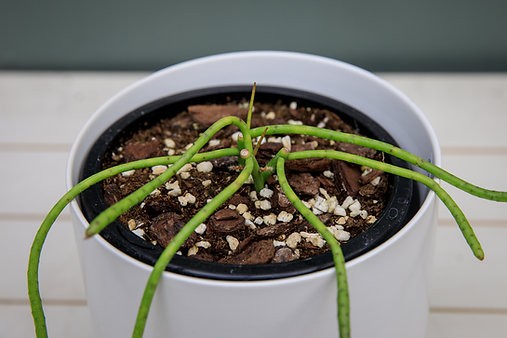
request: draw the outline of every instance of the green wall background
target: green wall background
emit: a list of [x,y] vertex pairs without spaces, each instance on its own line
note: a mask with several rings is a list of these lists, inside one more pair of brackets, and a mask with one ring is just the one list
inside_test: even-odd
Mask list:
[[414,0],[358,0],[354,1],[326,0],[306,1],[302,0],[282,1],[251,0],[165,1],[160,0],[146,1],[121,0],[55,1],[0,0],[0,69],[79,70],[153,70],[188,59],[223,52],[245,50],[287,50],[311,53],[340,59],[374,71],[507,71],[507,0],[418,1]]

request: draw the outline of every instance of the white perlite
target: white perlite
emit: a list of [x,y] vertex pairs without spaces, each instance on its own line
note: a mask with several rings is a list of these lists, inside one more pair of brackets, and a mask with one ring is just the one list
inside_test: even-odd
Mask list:
[[180,196],[179,195],[178,200],[181,206],[185,206],[189,204],[194,204],[196,201],[196,197],[193,195],[187,192],[184,196]]
[[266,210],[270,210],[271,208],[271,204],[269,200],[257,200],[259,201],[255,201],[255,207],[259,209]]
[[319,235],[321,234],[316,233],[300,232],[301,237],[305,239],[308,243],[309,242],[315,246],[322,248],[325,244],[325,240]]
[[293,219],[293,215],[285,211],[282,211],[278,214],[277,219],[279,222],[283,222],[285,223],[289,222]]
[[273,241],[273,246],[276,247],[282,247],[286,246],[286,243],[282,241],[274,240]]
[[207,228],[206,224],[202,223],[194,230],[197,234],[202,235],[204,234]]
[[167,167],[164,165],[158,165],[151,167],[151,173],[154,175],[159,175],[163,173],[163,172],[167,170]]
[[243,203],[241,203],[237,205],[236,209],[239,214],[242,215],[246,212],[248,211],[248,206],[245,204]]
[[327,228],[333,235],[338,241],[346,241],[350,239],[350,233],[344,230],[343,230],[341,226],[329,226],[331,227],[327,227]]
[[212,171],[213,167],[212,163],[208,161],[204,161],[197,164],[197,167],[196,167],[199,172],[208,173]]
[[268,215],[266,215],[262,217],[263,221],[266,225],[272,225],[276,224],[277,218],[277,216],[275,214],[271,213]]
[[292,101],[289,106],[291,108],[289,109],[296,110],[298,106],[298,105],[296,101]]
[[188,250],[187,255],[188,256],[192,256],[197,254],[199,250],[199,248],[195,245],[193,246]]
[[289,151],[290,153],[291,149],[291,140],[290,136],[286,135],[288,136],[284,136],[281,141],[282,141],[282,143],[283,147]]
[[168,191],[168,195],[173,197],[180,196],[182,192],[180,188],[179,183],[180,182],[176,181],[172,183],[169,182],[165,184],[165,187]]
[[121,173],[122,176],[124,177],[128,177],[132,176],[135,172],[134,168],[133,170],[129,170]]
[[329,208],[329,206],[327,200],[322,197],[318,195],[317,195],[315,199],[315,203],[313,204],[312,211],[315,215],[320,215],[320,214],[328,212]]
[[179,174],[183,172],[187,172],[193,169],[193,168],[192,164],[188,163],[186,164],[179,169],[177,173]]
[[202,181],[202,185],[205,187],[207,187],[211,185],[212,181],[210,180],[204,180],[206,181]]
[[276,117],[276,116],[275,112],[271,111],[269,112],[265,115],[265,117],[266,119],[271,120],[275,119]]
[[236,238],[230,235],[227,235],[226,238],[227,243],[228,241],[229,247],[232,251],[235,251],[239,245],[239,240]]
[[220,145],[220,140],[216,139],[213,139],[209,141],[209,146],[214,147]]
[[327,170],[323,172],[323,175],[328,178],[332,178],[334,177],[334,173],[328,170]]
[[268,188],[264,188],[260,190],[259,195],[262,197],[267,198],[271,198],[273,195],[273,190],[272,190]]
[[296,249],[297,245],[300,243],[302,238],[300,234],[296,232],[292,233],[287,237],[286,242],[287,246],[292,249]]
[[187,179],[191,176],[190,172],[182,172],[179,174],[181,178],[186,180]]
[[195,246],[199,248],[203,248],[206,249],[211,247],[211,243],[207,241],[200,241],[196,243]]
[[166,138],[164,141],[164,143],[167,148],[171,148],[171,149],[176,147],[175,141],[169,138]]

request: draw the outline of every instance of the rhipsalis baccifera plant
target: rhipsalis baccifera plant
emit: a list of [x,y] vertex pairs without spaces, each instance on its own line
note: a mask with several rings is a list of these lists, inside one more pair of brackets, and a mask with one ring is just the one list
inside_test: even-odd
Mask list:
[[[303,202],[292,189],[286,177],[285,168],[286,161],[302,159],[323,158],[344,161],[410,179],[423,184],[433,191],[450,211],[474,255],[480,260],[484,260],[484,252],[467,219],[459,207],[450,196],[433,177],[440,179],[468,193],[484,199],[503,202],[507,202],[507,192],[488,190],[471,184],[419,157],[395,146],[362,136],[304,125],[274,125],[252,128],[251,120],[255,89],[255,84],[251,96],[246,122],[235,116],[230,116],[222,118],[210,126],[183,155],[159,157],[125,163],[99,172],[79,182],[60,199],[47,215],[35,236],[31,249],[28,267],[28,291],[37,338],[47,337],[46,323],[40,294],[38,278],[41,252],[45,240],[52,225],[67,204],[88,188],[108,178],[130,170],[151,167],[158,165],[170,165],[167,170],[137,190],[108,208],[91,221],[86,233],[87,237],[94,236],[129,209],[140,203],[156,189],[167,182],[187,163],[197,163],[227,156],[237,157],[237,163],[242,169],[237,177],[189,220],[163,251],[153,269],[146,284],[140,305],[132,337],[142,337],[155,291],[160,278],[170,261],[197,227],[207,219],[252,177],[255,189],[261,190],[271,175],[276,175],[280,186],[287,198],[297,210],[317,231],[328,244],[333,258],[336,273],[337,293],[337,317],[339,338],[349,338],[351,334],[350,330],[349,297],[345,261],[340,244],[322,222]],[[283,147],[264,167],[260,167],[255,157],[259,140],[255,145],[253,140],[272,135],[293,135],[295,134],[312,136],[337,142],[348,143],[369,148],[397,157],[426,172],[428,176],[413,170],[352,154],[334,150],[309,150],[292,152]],[[230,125],[236,126],[242,134],[235,147],[205,152],[200,152],[216,133]]]

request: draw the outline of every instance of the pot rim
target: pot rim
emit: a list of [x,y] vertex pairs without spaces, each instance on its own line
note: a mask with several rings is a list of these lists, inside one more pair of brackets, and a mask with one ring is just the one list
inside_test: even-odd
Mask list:
[[[252,52],[238,52],[214,55],[184,62],[161,70],[129,86],[114,96],[95,112],[79,134],[71,150],[67,170],[67,186],[70,187],[74,185],[76,168],[72,166],[78,156],[78,146],[86,136],[87,131],[102,114],[106,110],[117,100],[128,95],[133,91],[149,82],[173,72],[178,72],[184,69],[211,63],[238,59],[265,58],[273,58],[281,60],[295,60],[300,62],[325,63],[334,67],[344,68],[356,75],[363,77],[380,85],[389,91],[409,106],[420,122],[428,135],[432,143],[433,163],[440,165],[440,152],[437,139],[434,132],[426,118],[416,106],[398,90],[386,82],[367,71],[352,65],[339,61],[319,56],[290,52],[254,51]],[[163,275],[174,279],[185,280],[192,283],[220,284],[224,283],[229,286],[233,285],[238,287],[255,283],[259,285],[271,285],[279,283],[285,283],[287,279],[301,281],[311,278],[317,278],[322,275],[329,275],[334,273],[334,267],[306,274],[278,279],[249,281],[232,281],[208,279],[177,274],[172,272],[165,271]],[[347,268],[351,268],[356,265],[371,258],[386,249],[405,236],[418,221],[426,209],[430,208],[435,199],[435,194],[430,190],[415,215],[403,228],[390,238],[375,248],[359,256],[352,259],[346,263]],[[125,254],[99,236],[95,236],[92,240],[98,241],[101,245],[106,247],[109,251],[115,252],[123,259],[147,271],[151,271],[152,267]],[[81,212],[76,201],[71,201],[71,212],[78,221],[84,224],[88,223]]]

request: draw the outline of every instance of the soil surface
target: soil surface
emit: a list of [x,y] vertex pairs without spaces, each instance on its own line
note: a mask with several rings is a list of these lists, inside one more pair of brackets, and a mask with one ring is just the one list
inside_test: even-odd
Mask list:
[[[203,260],[234,264],[256,264],[286,262],[325,252],[329,249],[322,238],[289,202],[279,186],[275,175],[269,179],[266,188],[256,193],[252,183],[246,184],[212,215],[205,223],[200,225],[181,249],[179,254]],[[297,194],[341,242],[345,242],[373,224],[384,208],[389,183],[387,174],[339,161],[324,159],[286,161],[286,171],[289,183]],[[225,157],[206,162],[188,164],[171,180],[153,192],[143,203],[124,214],[119,220],[135,233],[156,245],[165,247],[190,218],[237,176],[241,169],[236,157]],[[191,106],[173,118],[162,119],[158,124],[145,125],[142,129],[121,139],[107,156],[105,167],[149,157],[181,154],[214,122],[223,116],[235,115],[245,119],[248,105],[245,101],[218,105]],[[358,133],[353,127],[328,110],[309,107],[300,107],[295,102],[271,104],[256,103],[252,121],[252,127],[274,124],[303,124],[352,133]],[[282,147],[290,146],[291,151],[318,149],[341,150],[383,161],[383,154],[366,148],[305,136],[282,136],[269,136],[263,139],[256,157],[262,168]],[[163,172],[168,167],[159,166],[127,172],[105,181],[103,185],[107,202],[112,204]],[[201,152],[236,146],[238,128],[230,126],[217,133]]]

